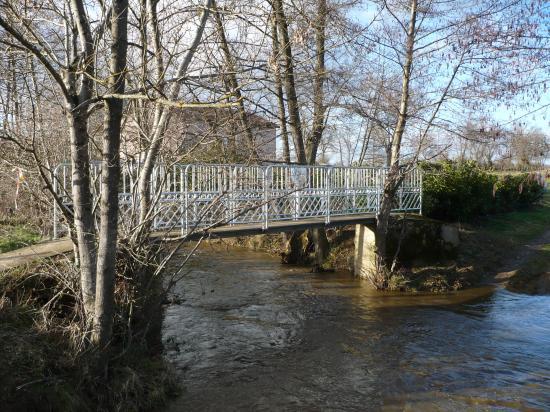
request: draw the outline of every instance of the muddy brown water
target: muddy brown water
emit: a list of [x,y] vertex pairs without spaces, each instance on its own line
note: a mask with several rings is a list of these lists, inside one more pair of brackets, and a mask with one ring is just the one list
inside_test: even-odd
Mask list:
[[363,282],[343,273],[313,274],[306,268],[281,265],[277,259],[264,253],[246,250],[205,247],[198,252],[189,267],[190,271],[174,290],[182,303],[167,306],[164,327],[164,338],[168,359],[175,365],[184,388],[183,394],[166,408],[171,411],[260,411],[275,410],[298,411],[330,410],[341,411],[385,410],[389,411],[522,410],[550,410],[550,297],[514,294],[501,288],[486,287],[447,295],[401,296],[371,292]]

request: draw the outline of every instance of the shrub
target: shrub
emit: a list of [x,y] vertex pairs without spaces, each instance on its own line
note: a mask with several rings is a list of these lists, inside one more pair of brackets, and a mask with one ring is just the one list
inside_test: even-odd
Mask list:
[[541,184],[541,180],[534,174],[523,173],[525,174],[497,176],[479,168],[475,162],[468,161],[459,163],[447,162],[431,164],[424,164],[422,167],[425,172],[423,183],[423,210],[425,215],[433,218],[451,221],[467,221],[476,217],[492,213],[510,211],[529,206],[541,198],[544,188]]

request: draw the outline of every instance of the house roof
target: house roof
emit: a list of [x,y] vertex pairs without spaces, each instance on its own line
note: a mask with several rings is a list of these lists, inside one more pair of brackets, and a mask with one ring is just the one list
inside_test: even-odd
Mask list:
[[[198,120],[205,121],[209,123],[216,122],[223,124],[229,124],[235,121],[238,121],[238,113],[236,108],[224,108],[199,107],[193,108],[175,109],[172,115],[185,123],[191,123]],[[247,114],[251,126],[266,129],[273,129],[277,128],[277,124],[267,119],[261,115],[249,112]]]

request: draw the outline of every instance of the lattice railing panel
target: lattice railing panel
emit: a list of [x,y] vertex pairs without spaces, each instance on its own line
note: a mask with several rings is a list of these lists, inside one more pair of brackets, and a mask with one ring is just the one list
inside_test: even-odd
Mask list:
[[[233,225],[254,224],[267,228],[271,222],[318,218],[323,218],[328,224],[332,216],[341,216],[359,214],[375,214],[378,210],[387,172],[386,168],[355,168],[297,165],[273,165],[267,166],[188,164],[156,165],[151,176],[151,190],[154,207],[150,213],[153,217],[152,224],[154,230],[169,230],[179,228],[185,233],[197,227],[204,228],[212,225],[227,224]],[[119,223],[123,229],[130,229],[135,226],[140,214],[140,202],[137,190],[142,164],[129,162],[123,164],[119,194],[120,210]],[[420,211],[422,199],[422,176],[420,170],[414,169],[406,174],[398,190],[393,209],[397,211]],[[60,164],[52,175],[54,188],[66,209],[72,210],[71,168],[69,164]],[[98,205],[101,172],[100,163],[93,162],[90,171],[93,195]],[[63,228],[60,209],[54,207],[54,234],[59,235]]]
[[271,201],[267,203],[268,213],[268,219],[275,221],[290,220],[294,219],[297,215],[297,200],[294,193],[292,193],[286,196],[281,192],[272,192],[271,195]]
[[262,222],[264,214],[262,207],[263,201],[262,193],[256,193],[246,195],[242,193],[238,193],[238,197],[230,196],[227,200],[231,210],[232,211],[227,222],[233,224],[258,223]]

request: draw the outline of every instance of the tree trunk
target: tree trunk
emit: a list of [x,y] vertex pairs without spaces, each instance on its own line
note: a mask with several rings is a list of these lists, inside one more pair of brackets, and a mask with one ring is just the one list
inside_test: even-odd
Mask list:
[[279,57],[282,52],[280,46],[278,38],[276,17],[274,14],[272,24],[272,31],[274,62],[275,93],[277,98],[278,114],[278,118],[281,132],[280,133],[283,146],[283,159],[285,163],[291,163],[290,154],[289,139],[287,127],[287,122],[284,99],[279,62]]
[[[151,200],[151,181],[152,173],[158,159],[163,140],[164,133],[168,124],[170,117],[170,108],[164,108],[157,104],[156,109],[151,143],[147,151],[143,166],[140,174],[138,187],[140,199],[140,219],[141,229],[136,233],[138,237],[148,232],[149,226],[147,222]],[[176,77],[181,78],[186,74],[195,53],[202,39],[213,4],[213,0],[206,0],[201,15],[199,26],[192,41],[188,51],[180,65],[177,72]],[[181,86],[181,82],[175,82],[167,95],[171,99],[176,99],[179,94]],[[156,25],[150,30],[154,36],[159,36],[156,17],[154,20],[148,19]],[[163,50],[155,50],[155,53],[160,54]],[[156,5],[157,1],[151,1],[151,4]],[[164,77],[164,71],[157,68],[158,71],[162,72]],[[150,10],[155,10],[153,6]]]
[[305,152],[302,127],[300,118],[299,105],[296,92],[295,81],[293,57],[288,30],[288,24],[284,12],[282,0],[274,0],[273,5],[276,17],[276,21],[281,37],[281,41],[280,48],[284,54],[285,67],[284,76],[284,82],[287,98],[290,128],[292,133],[297,162],[301,164],[306,164],[307,160]]
[[[279,49],[283,55],[285,64],[285,69],[283,73],[284,86],[287,98],[288,114],[289,123],[294,145],[296,159],[297,163],[303,164],[307,164],[299,108],[295,84],[294,72],[293,57],[288,30],[288,25],[284,11],[282,0],[273,0],[273,6],[276,26],[280,36]],[[303,260],[301,236],[295,232],[285,234],[286,241],[285,250],[282,254],[282,259],[284,263],[294,264],[299,263]],[[279,40],[279,35],[276,39]]]
[[310,234],[314,247],[314,270],[318,272],[322,271],[322,266],[324,263],[330,252],[330,247],[326,232],[324,228],[314,228],[310,230]]
[[[102,153],[101,197],[100,210],[100,231],[97,268],[97,276],[96,299],[93,341],[101,348],[105,348],[111,340],[114,311],[114,294],[116,271],[116,259],[118,228],[118,218],[119,204],[118,197],[120,174],[120,139],[123,104],[122,99],[113,98],[105,100],[104,131]],[[109,86],[113,94],[124,94],[127,53],[127,28],[128,0],[114,0],[110,30],[113,40],[111,45]]]
[[284,237],[285,250],[281,254],[282,262],[288,264],[298,264],[304,262],[303,246],[302,237],[300,233],[296,232],[283,233]]
[[[313,92],[313,106],[314,104],[312,132],[306,144],[307,157],[309,165],[315,165],[317,156],[318,148],[322,138],[325,126],[326,109],[325,105],[324,86],[326,78],[325,55],[326,31],[327,14],[328,13],[326,0],[318,0],[317,7],[317,14],[314,27],[315,31],[316,57],[315,72]],[[314,246],[315,260],[315,266],[316,270],[321,270],[321,267],[330,252],[328,239],[324,228],[315,228],[310,230],[310,236]]]
[[238,108],[238,113],[241,125],[246,137],[247,143],[249,146],[249,150],[247,156],[256,162],[258,158],[255,139],[250,124],[237,78],[236,73],[236,69],[226,36],[225,31],[221,17],[215,1],[212,0],[212,5],[215,11],[214,14],[216,26],[221,43],[221,48],[225,58],[228,71],[227,76],[224,76],[224,81],[229,87],[229,91],[234,95],[237,100]]
[[405,63],[403,67],[402,83],[402,87],[398,119],[392,136],[391,143],[390,166],[385,180],[384,189],[379,211],[377,217],[375,236],[375,251],[377,258],[376,266],[377,268],[376,279],[374,286],[378,288],[385,288],[390,274],[390,268],[387,261],[387,247],[386,247],[391,210],[395,200],[395,196],[399,185],[404,177],[400,167],[400,154],[401,144],[408,116],[409,90],[414,52],[416,26],[417,0],[411,0],[410,7],[410,19],[407,31],[407,38],[405,54]]
[[79,265],[83,303],[86,314],[89,318],[93,318],[95,299],[96,277],[96,258],[95,227],[93,212],[93,201],[90,185],[89,137],[87,129],[88,120],[85,108],[70,114],[68,118],[70,129],[72,173],[72,194],[74,209],[74,223],[78,248]]
[[384,189],[377,217],[375,232],[375,245],[376,263],[375,261],[376,273],[372,273],[371,282],[377,289],[386,289],[390,266],[387,261],[387,241],[391,212],[394,202],[400,178],[399,164],[389,169],[385,180]]
[[306,144],[307,158],[309,164],[314,165],[316,162],[318,148],[321,141],[325,126],[325,113],[326,111],[324,93],[324,85],[326,77],[325,54],[327,8],[326,0],[318,0],[318,6],[317,15],[315,21],[315,33],[316,55],[315,72],[313,90],[313,119],[312,132]]
[[[273,0],[275,18],[281,37],[281,43],[279,48],[284,53],[285,63],[284,78],[288,104],[289,119],[298,163],[315,165],[317,153],[324,129],[325,121],[324,85],[326,77],[325,54],[327,7],[326,0],[319,0],[317,14],[315,22],[316,60],[313,97],[314,109],[312,131],[311,136],[305,145],[300,119],[299,106],[296,93],[292,52],[288,32],[288,26],[284,12],[282,0]],[[328,242],[325,231],[322,227],[310,230],[311,239],[314,243],[316,259],[315,265],[319,267],[328,254]],[[287,260],[292,260],[300,254],[298,250],[288,249],[286,253]],[[297,247],[298,243],[294,240],[298,235],[292,234],[287,244],[288,248]]]

